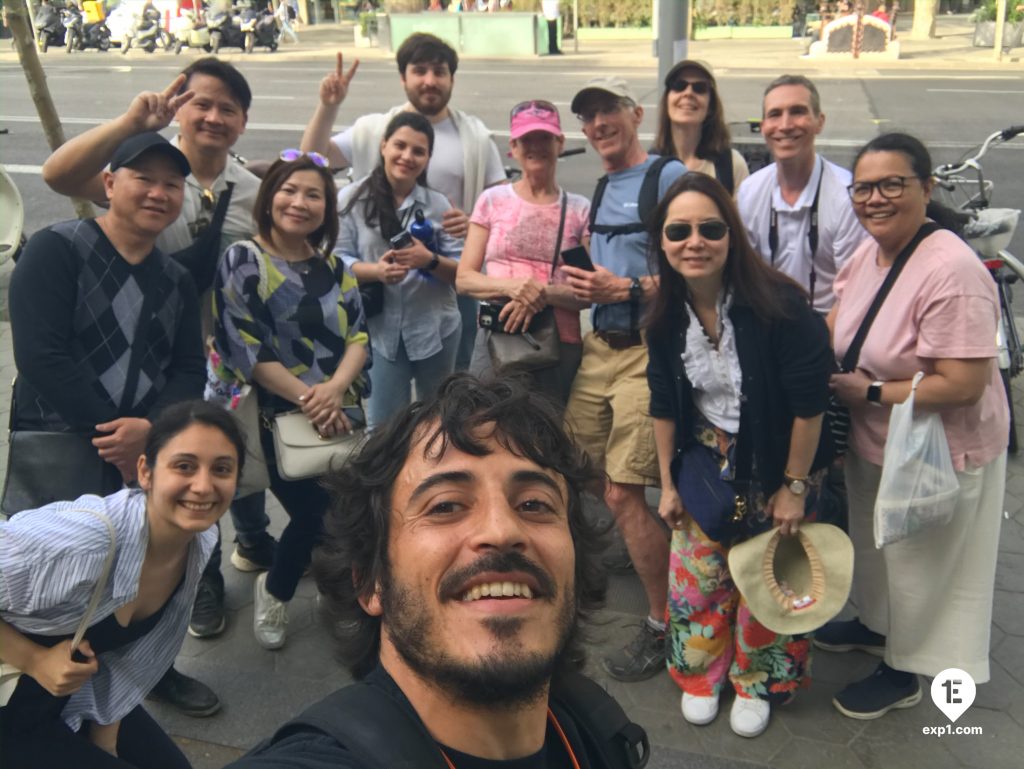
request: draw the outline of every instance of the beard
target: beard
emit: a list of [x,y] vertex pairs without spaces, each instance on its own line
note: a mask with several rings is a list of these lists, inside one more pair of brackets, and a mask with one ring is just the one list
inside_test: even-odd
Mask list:
[[[541,585],[550,585],[552,590],[536,600],[560,602],[561,608],[556,619],[555,642],[551,651],[527,652],[516,639],[525,621],[517,617],[493,617],[485,619],[482,624],[502,646],[497,653],[483,654],[475,659],[456,659],[438,643],[440,628],[420,597],[393,579],[389,568],[382,585],[381,600],[387,635],[396,652],[417,675],[458,701],[478,706],[514,709],[533,704],[546,695],[551,677],[561,664],[574,634],[576,622],[576,602],[573,588],[567,585],[560,596],[555,594],[552,579],[545,574]],[[534,574],[541,569],[516,552],[486,556],[468,569],[442,582],[441,591],[444,600],[461,600],[445,590],[445,583],[464,583],[472,574],[487,571],[526,571]]]
[[438,89],[433,89],[430,95],[435,96],[436,101],[427,101],[419,91],[407,91],[407,97],[410,103],[417,112],[424,116],[429,118],[434,116],[446,109],[451,97],[451,92],[445,93]]

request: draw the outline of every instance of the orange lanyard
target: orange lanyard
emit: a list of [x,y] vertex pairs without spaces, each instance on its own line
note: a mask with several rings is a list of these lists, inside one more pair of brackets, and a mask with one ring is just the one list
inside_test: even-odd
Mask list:
[[[573,769],[581,769],[572,747],[565,733],[551,709],[547,709],[548,719],[558,734],[571,761]],[[439,749],[447,765],[448,769],[456,769],[452,761],[442,748]]]

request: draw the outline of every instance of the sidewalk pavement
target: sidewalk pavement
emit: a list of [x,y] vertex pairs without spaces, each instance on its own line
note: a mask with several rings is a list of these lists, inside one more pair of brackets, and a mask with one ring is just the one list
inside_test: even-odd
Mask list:
[[[868,655],[815,652],[813,685],[788,706],[776,709],[767,732],[752,741],[733,735],[728,725],[729,693],[723,696],[722,714],[707,728],[686,724],[679,711],[680,692],[665,673],[643,683],[623,684],[609,679],[600,668],[600,658],[629,641],[646,612],[644,594],[636,577],[612,577],[607,604],[592,628],[588,672],[617,698],[629,715],[647,729],[654,750],[650,767],[689,769],[821,769],[960,769],[1006,769],[1019,766],[1024,747],[1024,458],[1009,459],[1006,501],[997,571],[992,640],[991,682],[978,687],[977,700],[955,725],[983,727],[983,735],[934,737],[922,735],[922,727],[949,723],[929,699],[929,682],[923,678],[924,700],[913,709],[896,711],[870,723],[846,719],[829,702],[843,684],[869,674],[879,660]],[[196,769],[218,769],[240,755],[310,704],[351,680],[334,658],[330,638],[315,616],[315,584],[304,578],[291,605],[286,648],[272,653],[258,646],[252,634],[252,574],[239,573],[229,564],[232,536],[230,518],[225,515],[223,532],[228,625],[222,636],[204,641],[187,637],[176,667],[212,686],[224,704],[220,713],[208,719],[189,719],[153,701],[145,705],[182,746]],[[0,323],[0,409],[8,410],[14,369],[9,323]],[[273,534],[279,534],[286,519],[279,505],[269,496]],[[1016,414],[1024,414],[1024,383],[1019,379],[1015,390]],[[7,434],[0,430],[0,468],[6,468]],[[608,519],[609,511],[591,500],[587,513]]]
[[[896,25],[902,53],[899,60],[832,58],[809,58],[802,55],[806,46],[803,39],[689,41],[688,56],[709,61],[720,74],[738,71],[800,72],[831,77],[869,77],[878,72],[905,73],[926,70],[952,70],[966,73],[988,71],[1019,75],[1024,65],[1024,47],[1014,48],[997,63],[990,48],[972,47],[974,25],[967,15],[938,16],[936,26],[937,38],[920,41],[910,39],[911,14],[904,14]],[[394,53],[380,48],[354,48],[353,22],[302,27],[298,31],[300,43],[282,43],[276,52],[271,53],[262,48],[248,55],[235,48],[222,50],[219,56],[230,61],[321,61],[333,59],[336,51],[343,51],[346,59],[357,58],[366,61],[393,61]],[[572,39],[563,42],[564,56],[536,58],[561,70],[576,66],[584,70],[607,69],[622,71],[656,68],[650,40],[581,40],[577,52]],[[132,51],[117,63],[130,65],[134,61],[188,60],[205,54],[187,49],[180,57]],[[5,46],[0,52],[0,63],[18,63],[14,50]],[[87,52],[91,55],[114,55]]]
[[[904,14],[896,25],[901,48],[900,60],[876,59],[867,56],[858,60],[839,57],[810,58],[803,55],[806,45],[803,39],[688,41],[688,56],[707,60],[721,73],[739,70],[816,72],[834,77],[853,76],[862,77],[874,70],[905,72],[924,70],[1002,71],[1019,74],[1024,60],[1024,47],[1013,48],[996,63],[992,48],[972,47],[974,24],[967,15],[942,15],[937,18],[935,38],[921,41],[910,39],[912,15]],[[347,58],[357,57],[363,60],[393,60],[394,53],[381,48],[355,48],[351,21],[301,28],[298,44],[282,44],[277,52],[245,55],[232,48],[225,57],[234,61],[255,56],[267,61],[279,58],[294,60],[318,60],[342,50]],[[656,67],[651,40],[580,40],[577,51],[572,39],[563,40],[563,57],[536,57],[562,69],[577,64],[582,68],[629,70]]]

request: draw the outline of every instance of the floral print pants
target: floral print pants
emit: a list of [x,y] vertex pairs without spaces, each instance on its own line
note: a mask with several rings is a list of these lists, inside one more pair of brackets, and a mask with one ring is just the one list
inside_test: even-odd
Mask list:
[[683,691],[695,696],[719,696],[726,674],[739,697],[766,699],[779,704],[787,701],[795,690],[810,683],[810,635],[784,636],[767,629],[753,617],[728,572],[728,547],[709,539],[691,518],[685,528],[674,531],[671,545],[667,615],[668,667],[671,676]]

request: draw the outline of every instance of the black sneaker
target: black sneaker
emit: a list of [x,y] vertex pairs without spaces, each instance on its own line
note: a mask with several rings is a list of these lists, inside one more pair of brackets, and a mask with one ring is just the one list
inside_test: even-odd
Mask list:
[[899,673],[882,663],[870,677],[849,685],[836,695],[832,701],[837,710],[845,716],[860,720],[870,720],[879,718],[891,710],[909,708],[918,704],[922,698],[921,686],[917,675],[909,675],[909,682],[905,684],[893,683],[892,676]]
[[225,628],[226,624],[224,606],[224,585],[222,576],[218,573],[214,574],[204,572],[200,580],[187,632],[192,636],[198,638],[208,638],[220,634]]
[[156,685],[150,693],[151,698],[169,705],[185,715],[198,718],[211,716],[220,710],[221,704],[216,694],[206,685],[177,671],[172,666]]
[[837,652],[862,651],[879,657],[884,656],[886,641],[886,636],[871,631],[856,618],[850,620],[829,622],[815,632],[813,642],[816,647],[826,651]]
[[605,658],[602,662],[602,667],[612,677],[623,682],[637,682],[649,679],[666,669],[665,648],[665,632],[654,628],[648,621],[642,621],[640,630],[631,642],[624,648]]
[[231,563],[237,570],[248,573],[269,570],[273,563],[278,543],[270,534],[263,532],[254,544],[245,544],[236,537],[234,550],[230,558]]

